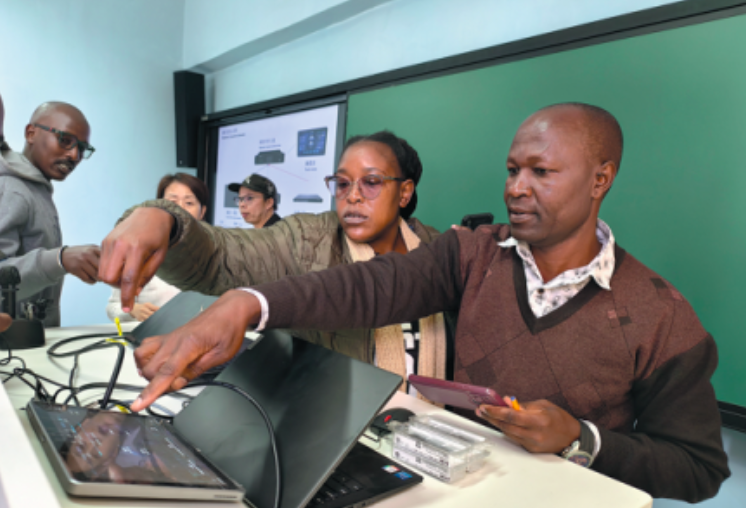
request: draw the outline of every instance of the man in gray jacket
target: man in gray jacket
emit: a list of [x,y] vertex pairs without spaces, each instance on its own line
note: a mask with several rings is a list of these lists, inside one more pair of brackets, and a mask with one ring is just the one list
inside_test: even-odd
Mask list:
[[[0,138],[0,267],[15,266],[22,277],[18,292],[17,315],[23,316],[28,303],[45,306],[46,311],[45,326],[60,326],[59,302],[64,275],[69,272],[90,285],[96,282],[100,249],[94,245],[70,247],[63,246],[58,216],[52,197],[52,180],[63,181],[74,169],[83,158],[88,158],[94,151],[88,143],[90,128],[84,115],[75,107],[66,103],[48,102],[37,108],[25,130],[25,146],[22,154],[15,152]],[[2,102],[0,98],[0,136],[2,136]]]

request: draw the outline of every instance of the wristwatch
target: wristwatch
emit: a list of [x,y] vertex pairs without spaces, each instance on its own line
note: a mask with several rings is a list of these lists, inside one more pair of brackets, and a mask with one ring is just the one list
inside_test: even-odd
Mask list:
[[581,429],[580,438],[574,441],[560,453],[561,457],[569,461],[586,468],[590,467],[593,461],[593,454],[595,443],[594,434],[590,429],[583,421],[579,421]]

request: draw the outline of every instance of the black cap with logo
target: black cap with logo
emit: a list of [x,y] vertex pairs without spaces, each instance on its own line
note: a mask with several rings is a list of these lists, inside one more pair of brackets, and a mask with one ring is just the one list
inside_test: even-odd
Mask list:
[[265,199],[274,198],[275,204],[279,204],[279,196],[275,184],[267,178],[257,174],[252,174],[240,183],[232,183],[228,185],[228,189],[233,192],[238,192],[241,186],[251,190],[261,193]]

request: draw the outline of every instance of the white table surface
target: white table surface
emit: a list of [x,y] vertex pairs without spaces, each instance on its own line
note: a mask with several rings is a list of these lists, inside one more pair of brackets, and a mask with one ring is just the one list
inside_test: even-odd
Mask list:
[[[492,452],[481,469],[452,484],[446,484],[425,475],[423,483],[377,503],[376,508],[428,508],[497,506],[504,507],[565,507],[646,508],[652,506],[652,500],[648,494],[602,475],[570,463],[550,454],[530,454],[495,431],[466,420],[398,391],[386,407],[405,407],[419,414],[440,414],[451,420],[468,426],[488,437],[492,445]],[[153,500],[74,498],[67,495],[60,485],[22,408],[33,395],[32,390],[14,378],[5,385],[13,409],[3,405],[0,391],[0,508],[5,502],[9,508],[54,508],[54,502],[40,504],[33,499],[49,499],[49,492],[53,493],[61,507],[124,507],[149,508],[184,507],[185,503]],[[107,380],[116,359],[116,349],[108,349],[81,355],[76,385]],[[73,358],[49,360],[45,348],[13,352],[25,360],[29,368],[42,375],[66,384]],[[113,324],[72,328],[47,329],[47,346],[63,338],[88,333],[116,333]],[[143,385],[144,381],[137,374],[130,352],[122,368],[119,383]],[[194,508],[209,508],[242,506],[234,503],[194,501],[185,505]],[[390,443],[385,441],[378,445],[364,438],[360,441],[385,454],[390,454]],[[82,403],[100,398],[104,392],[93,390],[80,398]],[[17,428],[19,423],[25,433],[3,435],[3,429],[9,426]],[[131,392],[115,392],[114,398],[133,400],[137,394]],[[25,450],[30,457],[20,469],[15,466]],[[178,407],[180,402],[173,400],[163,402],[169,407]],[[48,480],[48,487],[39,476],[39,465]],[[28,450],[29,445],[37,457],[36,465]]]

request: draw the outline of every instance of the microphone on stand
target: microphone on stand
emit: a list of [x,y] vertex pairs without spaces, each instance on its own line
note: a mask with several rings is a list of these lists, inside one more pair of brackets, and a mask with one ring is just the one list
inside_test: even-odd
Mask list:
[[15,319],[16,317],[16,293],[21,280],[20,275],[16,267],[12,266],[0,268],[0,288],[2,292],[2,311]]
[[0,335],[0,350],[9,350],[28,349],[45,346],[45,336],[43,322],[32,317],[25,319],[16,319],[16,295],[21,278],[17,268],[10,266],[0,268],[0,290],[2,294],[2,312],[9,314],[13,319],[11,326]]

